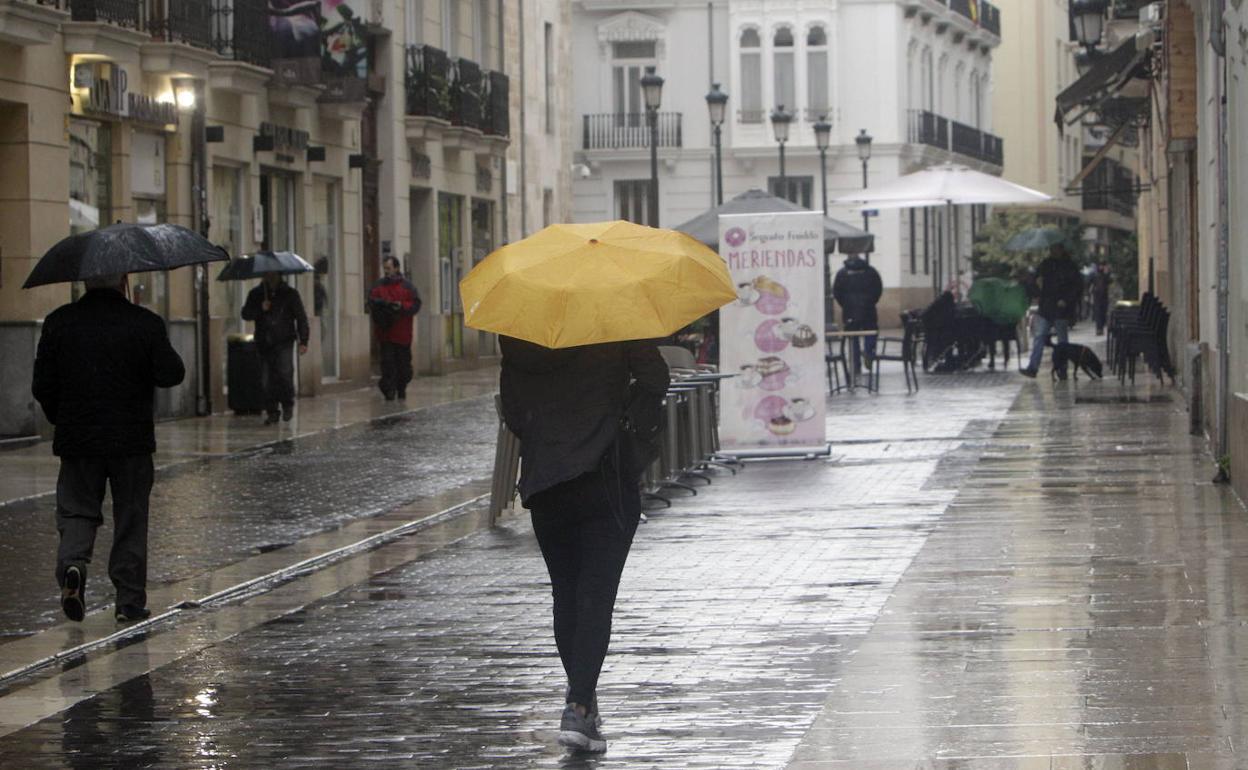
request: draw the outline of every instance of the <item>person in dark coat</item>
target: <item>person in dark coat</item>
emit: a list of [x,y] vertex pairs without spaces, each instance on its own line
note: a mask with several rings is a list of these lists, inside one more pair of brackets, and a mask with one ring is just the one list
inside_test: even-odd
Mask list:
[[1083,291],[1083,279],[1068,250],[1064,244],[1058,243],[1050,247],[1050,255],[1037,268],[1032,292],[1038,284],[1039,310],[1036,320],[1033,343],[1029,364],[1021,373],[1029,377],[1035,377],[1042,362],[1046,342],[1052,333],[1056,333],[1058,343],[1067,343],[1069,327],[1075,320],[1078,303]]
[[309,337],[309,324],[299,293],[284,282],[279,273],[265,273],[262,282],[250,291],[241,312],[242,319],[255,322],[255,343],[261,358],[261,377],[266,399],[266,424],[276,423],[280,417],[288,422],[293,416],[295,393],[292,349],[297,340],[299,355],[306,354]]
[[1093,318],[1098,336],[1103,335],[1107,322],[1109,298],[1109,289],[1112,282],[1112,276],[1108,263],[1100,263],[1092,277],[1092,302]]
[[502,353],[501,396],[504,423],[520,438],[521,473],[519,489],[523,506],[530,508],[534,530],[551,578],[555,640],[569,683],[559,740],[566,747],[605,752],[606,744],[597,730],[596,684],[608,647],[613,609],[619,581],[642,510],[638,481],[644,468],[632,467],[631,454],[622,447],[621,424],[624,419],[640,433],[658,432],[662,400],[670,380],[667,367],[653,341],[610,343],[554,350],[505,336],[499,338]]
[[115,531],[107,571],[116,591],[115,618],[120,622],[147,618],[146,576],[149,499],[154,477],[154,389],[173,387],[181,383],[186,372],[159,316],[125,299],[125,275],[87,280],[87,291],[78,301],[60,307],[45,318],[36,356],[31,391],[54,428],[53,453],[61,459],[56,494],[56,519],[60,536],[56,569],[63,611],[72,621],[84,618],[87,566],[91,560],[97,527],[103,522],[102,509],[106,482],[111,490]]
[[411,350],[413,335],[413,318],[420,309],[421,300],[415,286],[403,277],[398,259],[388,256],[383,262],[384,275],[372,288],[369,295],[370,313],[380,342],[381,372],[379,387],[386,401],[406,398],[406,388],[412,379]]
[[[882,295],[882,283],[879,273],[859,255],[849,255],[833,280],[833,295],[842,310],[843,328],[847,331],[857,331],[878,329],[877,303]],[[875,354],[877,335],[871,335],[862,339],[861,353],[865,358],[866,369],[870,371]],[[860,370],[860,351],[859,338],[855,337],[851,340],[854,371]]]

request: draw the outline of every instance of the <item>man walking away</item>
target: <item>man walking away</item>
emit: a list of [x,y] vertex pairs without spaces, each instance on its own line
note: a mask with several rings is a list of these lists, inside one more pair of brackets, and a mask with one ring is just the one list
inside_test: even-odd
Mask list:
[[1039,285],[1039,308],[1030,360],[1027,368],[1020,371],[1027,377],[1035,377],[1042,361],[1045,345],[1051,333],[1056,332],[1058,343],[1067,343],[1069,326],[1074,320],[1083,283],[1082,278],[1067,249],[1063,244],[1059,243],[1050,247],[1050,255],[1037,268],[1036,281]]
[[45,319],[35,361],[32,392],[55,429],[53,451],[61,460],[56,492],[56,518],[60,538],[56,569],[63,611],[74,622],[84,618],[87,572],[101,515],[106,482],[111,490],[115,531],[109,559],[109,576],[116,590],[116,621],[125,622],[147,618],[146,576],[149,499],[153,481],[154,425],[154,388],[178,386],[185,376],[184,364],[171,345],[161,317],[125,299],[126,277],[121,275],[86,280],[87,292],[76,302],[59,307]]
[[242,319],[255,322],[255,342],[261,358],[261,378],[266,401],[266,425],[276,423],[279,418],[289,422],[293,415],[295,393],[292,349],[297,339],[299,355],[306,354],[309,337],[309,326],[305,310],[298,292],[284,282],[277,272],[264,273],[261,284],[250,290],[241,313]]
[[[833,296],[841,307],[845,331],[857,331],[878,329],[878,319],[876,306],[882,294],[882,283],[879,273],[858,254],[847,257],[842,268],[837,273],[833,282]],[[867,371],[871,369],[875,354],[877,337],[873,335],[863,338],[861,347]],[[859,371],[859,338],[853,338],[852,350],[854,371]]]
[[383,262],[384,275],[370,290],[370,310],[380,343],[382,377],[378,385],[386,401],[405,399],[407,386],[412,378],[411,353],[413,318],[421,306],[421,300],[415,287],[402,276],[398,258],[388,256]]

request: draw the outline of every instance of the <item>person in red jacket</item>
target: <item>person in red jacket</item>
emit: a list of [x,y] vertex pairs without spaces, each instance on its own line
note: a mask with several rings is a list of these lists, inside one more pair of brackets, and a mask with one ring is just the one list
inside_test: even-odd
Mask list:
[[384,275],[370,290],[370,309],[380,343],[382,372],[379,387],[386,400],[405,399],[406,387],[412,378],[411,351],[413,318],[421,306],[421,300],[415,287],[402,276],[398,258],[388,256],[383,262]]

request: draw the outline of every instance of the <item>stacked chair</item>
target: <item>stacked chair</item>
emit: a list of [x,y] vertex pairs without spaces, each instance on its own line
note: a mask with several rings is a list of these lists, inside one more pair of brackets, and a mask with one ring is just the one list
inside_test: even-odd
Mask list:
[[1109,320],[1107,332],[1107,353],[1110,369],[1118,375],[1120,383],[1125,383],[1128,378],[1134,384],[1137,358],[1143,358],[1150,371],[1164,384],[1164,376],[1169,376],[1173,385],[1175,380],[1175,371],[1169,351],[1167,337],[1170,314],[1163,304],[1152,293],[1146,293],[1137,305],[1121,305],[1114,308]]

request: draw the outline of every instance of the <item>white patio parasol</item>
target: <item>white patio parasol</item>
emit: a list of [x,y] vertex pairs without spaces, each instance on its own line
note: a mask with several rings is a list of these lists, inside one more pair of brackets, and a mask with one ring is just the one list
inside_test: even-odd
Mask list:
[[[1036,203],[1052,200],[1050,195],[965,167],[950,163],[921,170],[883,184],[836,198],[833,203],[863,208],[875,208],[884,209],[925,207],[943,205],[949,209],[949,222],[953,223],[953,206],[962,205]],[[950,225],[951,253],[954,258],[953,275],[956,279],[959,274],[958,230]]]

